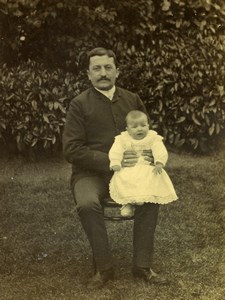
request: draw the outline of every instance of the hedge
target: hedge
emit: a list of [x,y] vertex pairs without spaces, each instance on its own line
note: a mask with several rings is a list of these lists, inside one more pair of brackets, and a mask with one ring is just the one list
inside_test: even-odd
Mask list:
[[9,68],[5,65],[1,68],[0,77],[0,91],[1,95],[0,102],[1,111],[0,118],[0,136],[5,143],[11,143],[16,142],[18,149],[22,152],[25,145],[29,147],[49,148],[53,145],[57,146],[61,141],[62,132],[65,120],[66,109],[70,100],[79,90],[79,84],[71,74],[67,74],[61,70],[47,71],[43,65],[31,61],[18,67]]
[[96,46],[103,46],[114,49],[120,62],[121,74],[118,81],[119,85],[138,93],[145,102],[153,122],[153,128],[157,129],[165,138],[166,143],[178,147],[187,148],[196,151],[205,151],[215,148],[224,135],[225,103],[224,83],[225,79],[225,0],[178,0],[106,0],[48,0],[44,1],[10,0],[0,2],[0,32],[1,36],[0,61],[4,63],[1,67],[0,80],[0,121],[1,135],[6,144],[10,141],[15,141],[21,150],[25,144],[29,147],[38,147],[46,149],[60,145],[66,109],[71,98],[85,88],[88,84],[82,62],[85,57],[86,51]]
[[[121,73],[118,84],[139,93],[146,105],[153,123],[153,128],[163,135],[167,144],[188,149],[205,151],[213,148],[223,133],[223,125],[225,117],[224,110],[224,92],[222,86],[215,80],[203,86],[200,81],[202,77],[198,70],[191,74],[188,70],[184,71],[189,65],[188,58],[186,64],[182,65],[176,57],[166,57],[171,60],[171,69],[167,67],[167,61],[157,60],[147,60],[137,57],[132,60],[137,62],[132,66],[129,64],[121,66]],[[19,150],[23,151],[24,147],[46,149],[60,147],[66,112],[71,99],[88,86],[85,73],[81,73],[80,78],[73,74],[60,69],[52,70],[46,70],[42,64],[30,60],[26,64],[9,68],[5,65],[1,68],[0,77],[0,91],[1,95],[0,102],[1,111],[0,116],[0,138],[5,143],[16,143]],[[136,76],[136,81],[131,79]],[[155,52],[151,50],[151,56]],[[172,71],[177,68],[176,72]]]
[[217,147],[217,143],[222,139],[224,132],[225,110],[225,91],[224,87],[225,77],[224,52],[215,50],[214,40],[195,41],[190,37],[178,35],[166,31],[158,36],[158,43],[148,48],[145,52],[133,53],[130,64],[124,65],[123,73],[122,84],[128,88],[139,93],[147,107],[155,128],[164,136],[166,142],[177,147],[184,146],[186,149],[199,150],[204,152]]

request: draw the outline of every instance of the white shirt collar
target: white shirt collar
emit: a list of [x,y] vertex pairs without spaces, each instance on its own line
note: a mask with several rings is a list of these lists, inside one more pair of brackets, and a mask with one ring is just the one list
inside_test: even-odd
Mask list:
[[112,100],[113,98],[113,96],[115,92],[115,86],[113,86],[110,90],[104,91],[106,90],[100,90],[95,87],[95,89],[104,95],[109,99]]

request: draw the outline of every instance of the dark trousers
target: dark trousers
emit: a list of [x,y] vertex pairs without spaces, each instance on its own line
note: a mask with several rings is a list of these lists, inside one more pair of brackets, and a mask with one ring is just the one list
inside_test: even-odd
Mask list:
[[[86,177],[79,180],[74,187],[74,194],[77,210],[79,216],[83,227],[91,246],[95,263],[99,271],[103,271],[113,266],[112,257],[108,241],[108,238],[101,204],[101,200],[108,196],[108,182],[102,178],[92,176],[94,177]],[[154,234],[156,226],[159,206],[158,204],[146,203],[144,205],[136,207],[135,212],[133,235],[133,261],[134,265],[145,268],[151,267],[154,244]]]

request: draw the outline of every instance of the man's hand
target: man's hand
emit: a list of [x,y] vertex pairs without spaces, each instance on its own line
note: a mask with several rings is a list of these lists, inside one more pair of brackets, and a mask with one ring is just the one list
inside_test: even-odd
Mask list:
[[152,153],[152,151],[150,150],[143,150],[142,155],[143,156],[145,157],[143,158],[151,164],[155,163],[154,162],[154,159]]
[[157,174],[161,174],[163,169],[163,166],[165,166],[161,163],[157,162],[154,169],[153,168],[153,173],[157,175]]
[[122,161],[121,163],[122,167],[131,167],[135,166],[138,160],[138,157],[136,152],[131,150],[128,150],[124,152]]

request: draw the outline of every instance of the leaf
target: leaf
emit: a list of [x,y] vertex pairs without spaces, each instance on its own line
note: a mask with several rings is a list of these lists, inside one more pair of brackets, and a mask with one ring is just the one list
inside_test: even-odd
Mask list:
[[57,8],[62,9],[63,8],[63,4],[64,3],[60,2],[58,3],[57,4]]
[[58,89],[59,88],[55,87],[52,89],[52,93],[56,95],[58,95]]
[[59,98],[58,101],[62,103],[65,102],[63,101],[67,99],[66,95],[65,97]]
[[19,135],[18,134],[16,138],[17,144],[20,143],[21,139],[21,136]]
[[44,145],[43,145],[45,149],[48,147],[48,143],[49,143],[47,139],[44,141]]
[[54,109],[53,108],[53,102],[51,100],[48,104],[50,110]]
[[33,92],[31,92],[27,95],[26,100],[27,102],[33,94]]
[[33,110],[37,110],[37,103],[34,99],[32,102],[32,107],[35,109]]
[[198,101],[199,97],[197,96],[195,96],[191,98],[190,103],[193,104],[193,103]]
[[210,101],[209,105],[210,107],[215,105],[216,103],[216,99],[214,99]]
[[198,149],[197,148],[199,144],[199,141],[195,138],[190,138],[189,140],[192,145],[194,148],[194,149]]
[[176,24],[176,28],[180,28],[181,24],[182,24],[182,20],[180,19],[175,21],[177,22],[174,24]]
[[208,116],[209,115],[205,115],[205,120],[207,125],[210,126],[210,120]]
[[5,122],[4,124],[1,120],[0,122],[0,126],[4,129],[6,129],[6,127]]
[[66,113],[66,111],[63,106],[59,103],[58,102],[58,106],[60,110],[64,113]]
[[6,101],[8,101],[12,99],[15,95],[16,94],[11,94],[10,96],[6,98]]
[[164,11],[168,11],[169,10],[171,5],[169,1],[165,0],[163,1],[162,10]]
[[19,10],[16,10],[14,13],[14,14],[16,17],[20,17],[23,16],[23,12]]
[[215,123],[212,123],[211,127],[209,129],[209,134],[211,137],[215,129]]
[[196,117],[194,113],[192,116],[192,121],[193,119],[194,123],[200,126],[201,126],[201,124],[197,118]]
[[132,45],[131,47],[131,51],[133,54],[136,50],[135,49],[135,45]]
[[184,145],[185,143],[185,139],[183,139],[185,138],[181,139],[178,141],[176,145],[178,148]]
[[225,92],[224,91],[224,86],[220,86],[219,84],[218,89],[221,97],[222,96],[223,96]]
[[175,134],[171,133],[169,135],[169,139],[168,137],[170,144],[173,144],[174,140],[174,135]]
[[159,101],[159,112],[161,112],[163,108],[163,104],[161,98]]
[[216,127],[216,134],[219,134],[220,130],[220,126],[217,122]]
[[43,85],[42,84],[42,80],[40,76],[37,76],[36,78],[38,81],[39,86]]
[[55,134],[52,139],[52,144],[55,144],[56,140]]
[[168,75],[171,75],[173,73],[171,69],[163,68],[164,73]]
[[43,118],[46,123],[50,123],[50,122],[47,115],[45,114],[44,113]]
[[54,109],[57,110],[59,106],[59,103],[58,102],[54,102]]
[[19,126],[18,124],[16,128],[19,130],[23,128],[24,128],[24,124],[19,124]]
[[31,147],[33,147],[37,144],[38,140],[39,139],[33,139],[33,141],[31,145]]
[[185,116],[181,116],[176,122],[177,123],[181,123],[185,121],[186,119],[186,117]]

